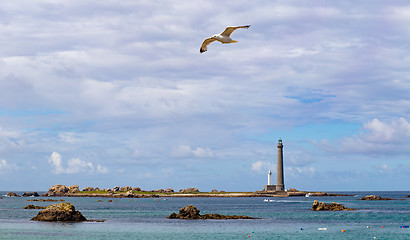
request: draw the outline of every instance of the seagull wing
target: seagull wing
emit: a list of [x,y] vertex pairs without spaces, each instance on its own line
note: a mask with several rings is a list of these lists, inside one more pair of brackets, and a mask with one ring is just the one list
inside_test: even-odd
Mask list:
[[227,27],[220,35],[229,37],[232,33],[234,31],[239,28],[244,28],[248,29],[250,26],[251,25],[247,25],[243,26],[235,26]]
[[207,46],[215,41],[217,41],[211,37],[206,39],[205,39],[201,46],[200,51],[200,53],[204,53],[203,52],[207,51]]

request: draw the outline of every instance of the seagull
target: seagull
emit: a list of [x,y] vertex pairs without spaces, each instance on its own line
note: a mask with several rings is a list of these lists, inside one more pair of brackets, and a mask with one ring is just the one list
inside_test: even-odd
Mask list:
[[226,28],[222,33],[214,35],[212,37],[205,39],[201,46],[200,51],[200,53],[207,51],[207,46],[215,41],[218,41],[224,44],[233,43],[239,42],[230,38],[230,36],[236,29],[243,28],[247,29],[251,26],[250,25],[246,25],[244,26],[232,26],[226,27]]

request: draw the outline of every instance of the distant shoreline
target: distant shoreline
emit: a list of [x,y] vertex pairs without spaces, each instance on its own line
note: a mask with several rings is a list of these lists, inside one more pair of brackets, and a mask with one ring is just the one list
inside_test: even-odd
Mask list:
[[[251,192],[203,192],[181,193],[177,192],[171,193],[143,192],[134,191],[109,193],[100,191],[96,192],[79,191],[74,193],[54,193],[46,192],[38,197],[86,197],[109,198],[200,198],[198,197],[207,198],[220,198],[243,197],[262,197],[266,198],[273,197],[303,197],[309,194],[308,196],[352,196],[354,195],[348,194],[331,193],[321,192],[297,191],[298,192],[265,192],[261,191]],[[27,195],[23,197],[27,197]]]

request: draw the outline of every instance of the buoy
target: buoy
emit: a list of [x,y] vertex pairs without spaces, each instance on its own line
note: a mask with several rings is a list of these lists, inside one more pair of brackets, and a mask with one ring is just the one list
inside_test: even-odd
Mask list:
[[329,230],[327,228],[318,228],[318,230],[322,231]]
[[303,230],[303,228],[300,228],[300,230]]
[[370,226],[367,226],[367,228],[370,228]]
[[251,232],[254,233],[254,231]]
[[381,226],[381,228],[384,228],[384,226]]
[[341,230],[341,232],[345,232],[347,230]]
[[249,238],[252,236],[248,235],[248,239]]

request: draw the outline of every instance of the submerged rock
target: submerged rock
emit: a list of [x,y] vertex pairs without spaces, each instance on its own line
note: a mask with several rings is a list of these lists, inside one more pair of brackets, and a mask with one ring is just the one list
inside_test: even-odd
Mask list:
[[56,200],[58,199],[31,199],[29,200],[25,200],[27,201],[31,201],[46,202],[53,202],[62,201],[66,201],[62,199]]
[[373,195],[368,195],[358,200],[376,201],[381,200],[395,200],[397,199],[383,198],[379,196]]
[[316,200],[315,200],[312,206],[312,210],[315,211],[346,211],[355,210],[357,209],[348,208],[344,206],[341,204],[333,202],[331,204],[327,204],[323,202],[319,202]]
[[25,206],[24,209],[46,209],[46,207],[42,206],[36,206],[32,204]]
[[195,207],[191,205],[186,206],[180,209],[179,214],[173,213],[166,218],[173,219],[219,219],[223,220],[230,219],[258,219],[247,216],[235,215],[231,216],[231,215],[210,214],[201,215],[199,210]]
[[45,209],[41,211],[33,218],[30,220],[39,221],[61,221],[76,222],[87,221],[87,220],[80,212],[75,210],[75,207],[71,204],[67,202],[62,203],[54,204],[49,206]]

